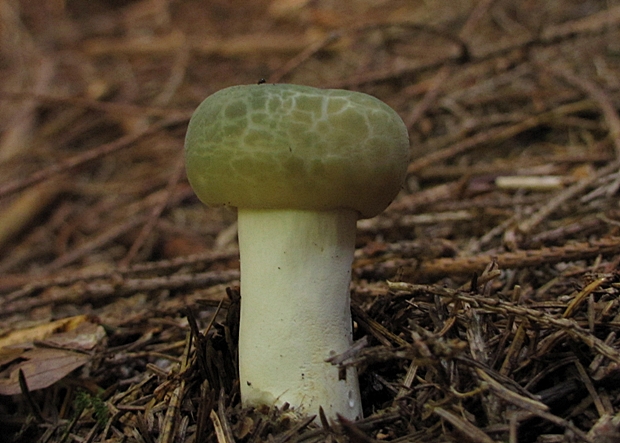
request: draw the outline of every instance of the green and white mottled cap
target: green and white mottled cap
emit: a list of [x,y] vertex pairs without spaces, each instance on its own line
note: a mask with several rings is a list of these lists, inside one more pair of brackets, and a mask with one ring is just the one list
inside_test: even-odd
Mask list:
[[405,177],[410,155],[407,129],[399,115],[382,101],[363,93],[285,84],[261,84],[229,87],[211,95],[200,104],[190,120],[185,142],[186,169],[190,183],[199,198],[207,205],[227,205],[247,209],[289,209],[310,210],[353,209],[365,217],[372,217],[384,210],[400,190]]

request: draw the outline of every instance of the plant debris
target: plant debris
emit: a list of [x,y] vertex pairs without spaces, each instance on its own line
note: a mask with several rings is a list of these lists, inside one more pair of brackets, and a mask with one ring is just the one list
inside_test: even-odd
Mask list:
[[[620,191],[620,6],[597,0],[419,2],[406,0],[362,1],[254,0],[242,2],[141,0],[38,2],[11,0],[0,5],[0,284],[0,425],[4,442],[80,443],[305,442],[620,442],[620,211],[617,204]],[[413,152],[406,188],[382,215],[359,222],[352,286],[355,344],[329,361],[343,368],[354,365],[359,372],[365,418],[356,422],[301,416],[289,407],[244,408],[240,405],[236,353],[240,295],[235,215],[224,208],[204,208],[191,191],[184,174],[182,152],[186,126],[193,109],[208,95],[229,85],[257,83],[261,80],[353,89],[372,94],[391,105],[408,124]]]

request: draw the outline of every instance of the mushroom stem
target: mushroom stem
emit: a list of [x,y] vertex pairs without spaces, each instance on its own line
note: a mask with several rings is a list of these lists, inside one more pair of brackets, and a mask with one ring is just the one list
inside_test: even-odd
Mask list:
[[346,370],[346,377],[339,378],[339,368],[325,361],[329,356],[345,352],[352,344],[352,331],[349,288],[355,243],[357,212],[348,209],[323,211],[293,210],[250,210],[239,208],[238,222],[241,269],[241,316],[239,336],[239,363],[241,395],[244,405],[272,404],[277,405],[288,403],[298,411],[309,414],[317,414],[321,405],[328,417],[336,418],[336,413],[354,421],[362,416],[361,401],[356,371],[353,367]]

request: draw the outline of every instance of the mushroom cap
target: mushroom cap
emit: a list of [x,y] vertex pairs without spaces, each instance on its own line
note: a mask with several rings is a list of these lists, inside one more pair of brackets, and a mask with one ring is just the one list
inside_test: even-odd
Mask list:
[[404,180],[410,157],[409,141],[406,126],[396,112],[383,102],[365,93],[286,84],[237,85],[218,91],[204,100],[195,111],[189,123],[185,143],[186,170],[190,184],[201,201],[208,205],[225,205],[248,209],[282,209],[315,210],[353,209],[364,217],[372,217],[383,211],[398,193]]

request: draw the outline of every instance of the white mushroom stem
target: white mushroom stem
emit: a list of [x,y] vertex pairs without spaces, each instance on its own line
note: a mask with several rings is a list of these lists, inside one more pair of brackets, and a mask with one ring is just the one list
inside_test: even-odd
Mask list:
[[355,243],[357,212],[349,210],[315,211],[293,210],[238,210],[238,221],[241,267],[241,312],[239,346],[239,363],[241,395],[244,405],[272,404],[279,405],[287,403],[303,413],[317,414],[321,405],[328,417],[335,418],[337,413],[351,420],[362,417],[361,401],[355,368],[346,369],[346,377],[340,378],[338,368],[325,360],[348,349],[352,342],[349,286]]

